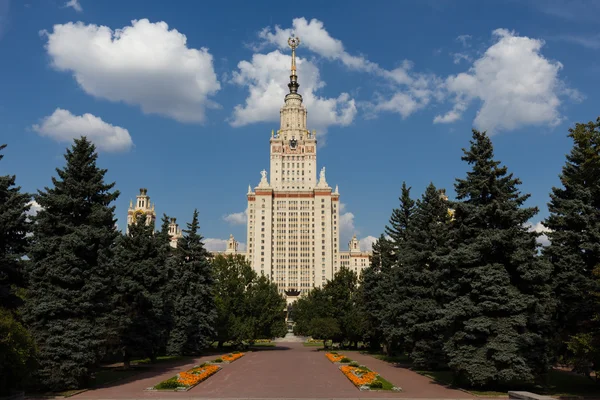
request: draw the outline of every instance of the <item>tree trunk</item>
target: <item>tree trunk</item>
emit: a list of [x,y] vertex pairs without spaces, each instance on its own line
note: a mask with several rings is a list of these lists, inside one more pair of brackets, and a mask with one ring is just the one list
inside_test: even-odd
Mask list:
[[131,359],[130,355],[128,351],[124,351],[123,354],[123,361],[124,367],[125,369],[129,369],[131,366]]
[[222,349],[224,344],[224,341],[220,340],[218,342],[218,346],[216,346],[220,349]]

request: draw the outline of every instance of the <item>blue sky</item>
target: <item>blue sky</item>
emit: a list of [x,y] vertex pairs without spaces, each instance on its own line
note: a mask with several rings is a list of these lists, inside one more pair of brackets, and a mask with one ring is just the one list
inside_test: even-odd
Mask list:
[[16,174],[19,185],[31,192],[49,185],[55,168],[63,165],[63,153],[72,137],[87,133],[100,147],[99,163],[122,193],[117,205],[119,224],[123,228],[128,204],[142,186],[147,188],[160,216],[164,211],[184,226],[196,207],[200,213],[201,230],[211,247],[217,249],[232,232],[241,243],[247,240],[243,219],[248,185],[257,186],[262,168],[268,169],[270,131],[278,128],[278,111],[283,102],[290,54],[284,42],[292,31],[301,38],[298,70],[300,90],[307,104],[309,129],[316,129],[321,141],[317,163],[327,168],[327,183],[339,186],[343,205],[343,244],[355,233],[366,244],[381,233],[398,198],[402,181],[407,181],[418,197],[430,181],[454,195],[454,178],[463,177],[468,167],[460,160],[462,147],[468,146],[472,126],[492,132],[497,157],[523,181],[522,190],[532,195],[527,205],[537,205],[541,212],[531,221],[534,226],[547,215],[548,192],[559,183],[558,176],[572,142],[566,136],[573,123],[593,120],[599,115],[600,33],[597,22],[600,3],[589,1],[295,1],[223,2],[115,0],[0,0],[0,142],[9,144],[0,168],[0,174]]

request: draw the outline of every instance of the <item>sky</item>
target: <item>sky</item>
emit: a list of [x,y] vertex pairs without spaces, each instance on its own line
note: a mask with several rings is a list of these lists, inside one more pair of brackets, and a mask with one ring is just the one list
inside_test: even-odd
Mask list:
[[308,114],[308,129],[318,131],[318,167],[326,166],[327,182],[341,191],[341,244],[356,234],[365,250],[381,234],[398,200],[403,180],[412,188],[413,197],[420,197],[430,181],[453,197],[455,178],[464,178],[469,166],[461,160],[462,148],[468,147],[473,127],[490,133],[497,158],[522,180],[521,192],[532,194],[526,206],[537,206],[540,211],[530,222],[531,228],[542,232],[551,188],[560,184],[558,176],[572,145],[567,132],[575,123],[595,120],[600,113],[600,29],[597,23],[600,1],[509,0],[501,1],[442,0],[412,1],[222,1],[218,2],[123,0],[0,0],[0,143],[6,143],[0,174],[17,174],[17,184],[30,193],[51,185],[56,168],[64,166],[63,154],[74,138],[86,134],[99,148],[98,166],[109,169],[106,178],[122,193],[115,205],[120,229],[125,227],[128,204],[145,187],[160,217],[165,212],[185,228],[195,208],[199,211],[201,231],[210,250],[223,249],[230,233],[243,245],[246,241],[245,211],[247,187],[258,185],[261,170],[269,168],[269,137],[277,125],[289,77],[290,53],[286,40],[293,32],[301,41],[298,54],[298,79]]

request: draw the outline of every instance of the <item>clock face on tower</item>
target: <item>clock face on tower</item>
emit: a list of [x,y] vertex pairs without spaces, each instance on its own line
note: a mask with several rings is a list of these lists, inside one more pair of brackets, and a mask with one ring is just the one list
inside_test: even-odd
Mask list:
[[296,148],[297,142],[298,141],[294,138],[293,137],[290,141],[290,146],[292,149]]

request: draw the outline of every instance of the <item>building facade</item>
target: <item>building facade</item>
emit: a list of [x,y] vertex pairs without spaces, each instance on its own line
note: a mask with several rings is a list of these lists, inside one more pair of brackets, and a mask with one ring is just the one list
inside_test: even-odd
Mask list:
[[280,125],[277,131],[272,131],[269,142],[270,154],[269,180],[266,170],[262,170],[260,183],[253,189],[249,186],[247,194],[247,243],[246,256],[255,271],[271,278],[290,302],[315,287],[321,287],[334,276],[341,266],[339,213],[340,209],[340,196],[337,186],[333,189],[327,182],[324,167],[317,173],[317,132],[308,130],[308,112],[298,91],[299,86],[296,65],[296,49],[299,44],[299,39],[291,37],[288,41],[292,51],[289,91],[280,110]]
[[[285,97],[281,108],[279,130],[271,132],[269,143],[270,160],[269,173],[263,169],[260,181],[254,189],[249,185],[247,193],[247,241],[245,251],[239,251],[239,244],[231,234],[225,250],[212,252],[213,256],[219,254],[243,255],[258,274],[265,275],[277,284],[280,292],[291,303],[315,287],[321,287],[335,275],[343,265],[361,276],[364,268],[370,265],[371,252],[361,251],[358,239],[354,236],[348,245],[348,251],[340,251],[340,195],[337,185],[334,190],[326,181],[325,166],[317,173],[317,132],[307,129],[308,112],[298,91],[299,85],[296,70],[296,49],[300,42],[298,38],[290,38],[288,42],[292,50],[289,90]],[[154,204],[149,211],[150,204],[146,189],[141,189],[135,208],[131,203],[128,215],[128,225],[136,212],[150,213],[148,222],[155,220]],[[172,239],[171,246],[176,247],[181,230],[172,218],[169,230]]]
[[126,232],[129,233],[129,227],[132,223],[136,222],[138,217],[142,215],[146,215],[145,224],[155,223],[156,219],[155,205],[150,203],[150,198],[147,194],[147,188],[140,188],[139,193],[136,197],[135,206],[132,200],[130,200],[130,204],[128,210],[127,219],[127,223]]

